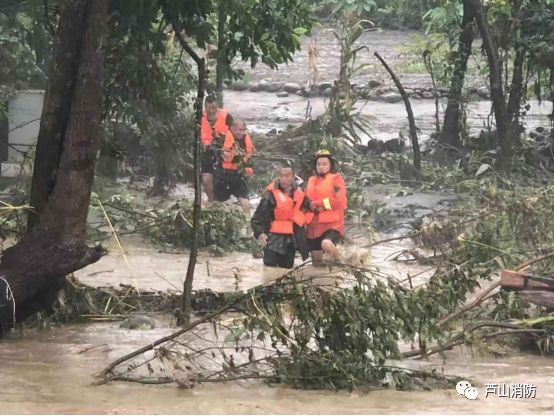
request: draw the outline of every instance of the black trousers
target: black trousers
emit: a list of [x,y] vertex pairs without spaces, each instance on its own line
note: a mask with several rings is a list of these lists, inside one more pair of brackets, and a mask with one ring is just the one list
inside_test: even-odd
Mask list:
[[266,266],[274,267],[289,268],[287,269],[293,268],[295,256],[295,250],[293,245],[288,245],[286,254],[281,254],[269,249],[265,248],[264,253],[263,261]]

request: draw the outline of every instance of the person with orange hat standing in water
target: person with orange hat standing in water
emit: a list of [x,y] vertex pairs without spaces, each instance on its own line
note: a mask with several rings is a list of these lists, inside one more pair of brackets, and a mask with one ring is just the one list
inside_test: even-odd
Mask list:
[[308,198],[310,211],[305,214],[306,220],[306,235],[310,249],[313,265],[321,265],[324,252],[333,261],[337,261],[339,257],[339,250],[336,244],[344,239],[345,231],[344,220],[347,203],[346,185],[341,174],[335,171],[335,158],[329,150],[321,150],[315,154],[314,162],[316,175],[310,177],[306,189],[306,197]]

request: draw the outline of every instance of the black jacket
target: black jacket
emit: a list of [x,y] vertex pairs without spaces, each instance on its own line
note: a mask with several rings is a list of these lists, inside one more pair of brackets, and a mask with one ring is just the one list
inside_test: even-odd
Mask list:
[[[274,210],[276,206],[276,201],[271,191],[265,191],[259,204],[251,219],[251,226],[256,240],[261,234],[265,233],[268,237],[266,248],[281,254],[285,254],[291,245],[300,253],[304,261],[309,257],[309,249],[305,235],[304,228],[294,224],[293,231],[293,235],[278,234],[269,232],[272,223],[274,219]],[[296,188],[294,184],[288,196],[292,197]],[[307,209],[309,206],[305,197],[302,207]],[[278,179],[275,186],[279,186]]]

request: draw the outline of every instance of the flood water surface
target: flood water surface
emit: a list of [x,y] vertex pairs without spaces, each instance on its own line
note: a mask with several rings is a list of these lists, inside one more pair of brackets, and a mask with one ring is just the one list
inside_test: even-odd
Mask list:
[[[474,381],[479,391],[479,400],[472,401],[458,395],[454,389],[411,392],[403,392],[392,390],[378,390],[367,393],[356,392],[306,391],[280,387],[271,387],[259,382],[239,382],[220,384],[203,384],[189,390],[179,388],[174,385],[149,386],[118,382],[101,386],[92,386],[94,375],[110,361],[132,350],[169,333],[170,327],[148,331],[129,331],[111,323],[73,326],[38,332],[28,332],[22,340],[1,340],[2,374],[0,381],[0,413],[80,413],[121,414],[125,413],[240,414],[266,413],[293,414],[435,413],[452,414],[462,413],[477,414],[503,413],[514,414],[520,413],[539,414],[554,412],[554,366],[551,360],[540,356],[517,356],[499,359],[484,358],[459,350],[449,352],[445,373],[463,375]],[[485,383],[506,384],[526,384],[536,386],[536,397],[526,399],[504,398],[491,395],[485,398]],[[428,366],[441,367],[441,358],[432,358]]]

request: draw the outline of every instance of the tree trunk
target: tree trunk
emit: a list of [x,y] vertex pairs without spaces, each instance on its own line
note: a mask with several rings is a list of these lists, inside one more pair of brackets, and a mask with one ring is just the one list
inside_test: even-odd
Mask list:
[[551,130],[550,134],[554,140],[554,128],[552,128],[554,125],[554,66],[553,66],[551,67],[550,68],[550,101],[552,104],[552,112],[550,115],[550,124]]
[[476,21],[481,34],[488,61],[490,73],[490,86],[491,96],[496,123],[497,133],[500,149],[500,154],[497,161],[499,169],[505,174],[509,174],[511,170],[512,160],[512,142],[513,140],[510,120],[508,114],[502,83],[502,70],[498,54],[498,50],[497,46],[492,38],[488,20],[481,4],[480,0],[470,0],[475,7],[476,17]]
[[193,236],[186,276],[184,283],[182,301],[183,325],[189,325],[192,312],[192,308],[191,301],[194,273],[197,260],[199,231],[201,224],[201,193],[200,144],[200,127],[202,115],[202,107],[205,85],[205,63],[203,59],[197,59],[198,75],[198,84],[197,97],[195,105],[196,109],[196,117],[197,131],[194,150],[194,189],[195,193],[193,209]]
[[517,49],[515,57],[511,84],[509,98],[507,106],[508,115],[511,125],[513,137],[516,145],[519,145],[519,137],[521,128],[519,124],[519,120],[521,104],[525,91],[524,78],[523,74],[525,59],[525,50],[522,48]]
[[440,143],[448,149],[459,149],[461,146],[461,100],[468,59],[471,54],[473,39],[473,21],[475,17],[475,9],[468,0],[463,0],[463,11],[462,30],[459,40],[459,48],[452,77],[444,119],[443,126],[440,138]]
[[218,101],[220,107],[223,106],[223,83],[227,65],[225,57],[222,51],[225,49],[225,27],[227,15],[226,14],[224,0],[220,0],[218,3],[218,25],[217,29],[218,41],[217,51],[216,72],[216,93]]
[[41,214],[55,185],[55,178],[62,150],[64,133],[68,121],[74,86],[80,58],[81,44],[85,22],[85,12],[87,0],[68,1],[61,14],[54,45],[54,51],[50,66],[48,82],[45,95],[36,149],[30,199],[30,204],[35,210],[29,211],[27,227],[29,230],[38,223]]
[[[61,126],[63,150],[56,173],[54,189],[40,216],[40,221],[21,242],[5,251],[0,264],[0,275],[4,276],[11,291],[16,308],[16,319],[21,320],[38,309],[47,307],[53,293],[63,285],[64,276],[98,260],[105,253],[102,248],[90,248],[85,245],[86,222],[94,174],[94,165],[101,114],[103,93],[102,85],[103,67],[102,38],[105,32],[108,13],[108,0],[90,0],[85,3],[75,0],[66,7],[74,7],[77,3],[81,5],[86,21],[81,28],[83,32],[78,70],[72,79],[66,78],[62,85],[74,84],[67,126]],[[0,308],[0,317],[5,321],[10,316],[4,301],[4,308]],[[58,94],[53,91],[47,91],[47,98]]]
[[200,137],[200,130],[202,115],[202,105],[204,96],[206,72],[204,59],[200,58],[192,48],[186,42],[181,33],[180,28],[176,22],[172,23],[177,37],[182,47],[191,57],[196,62],[198,71],[198,77],[197,96],[195,104],[195,113],[196,129],[194,151],[194,188],[195,192],[193,208],[193,236],[190,255],[185,280],[183,286],[183,292],[181,300],[181,309],[180,324],[189,326],[192,312],[192,306],[191,302],[194,273],[197,260],[199,231],[201,224],[201,173],[200,160],[201,156]]

